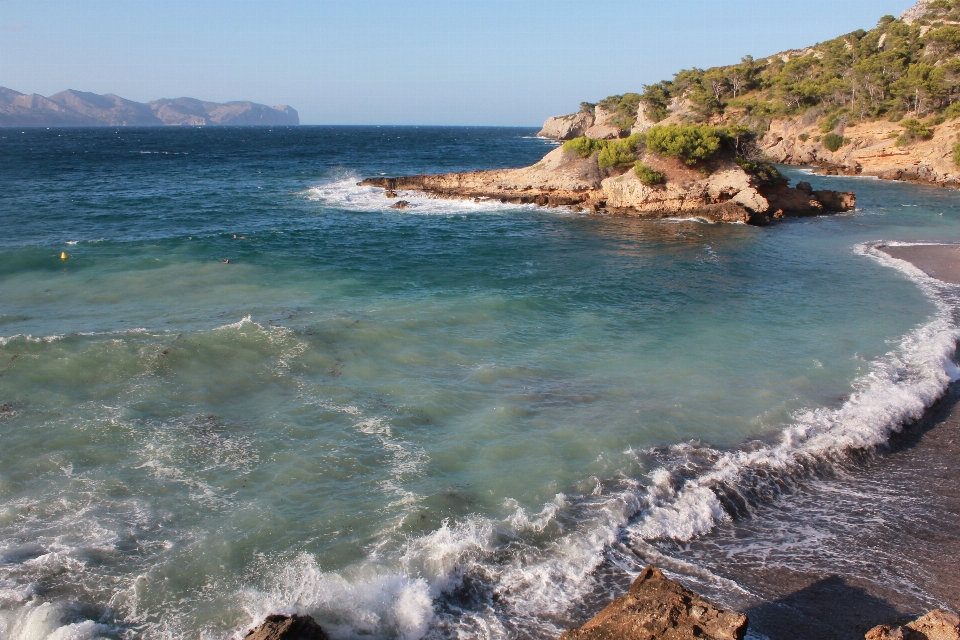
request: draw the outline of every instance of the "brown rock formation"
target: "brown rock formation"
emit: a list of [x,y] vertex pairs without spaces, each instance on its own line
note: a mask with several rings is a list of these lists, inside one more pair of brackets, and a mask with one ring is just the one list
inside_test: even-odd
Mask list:
[[894,628],[884,625],[873,628],[866,635],[866,640],[960,640],[960,618],[956,615],[939,610],[935,610],[912,622],[902,627]]
[[269,616],[256,628],[248,633],[245,640],[328,640],[327,635],[310,615],[297,615],[289,616],[274,614]]
[[559,640],[742,640],[746,631],[747,618],[744,614],[719,610],[679,584],[666,578],[659,569],[649,565],[638,577],[626,595],[614,601],[581,628],[564,632]]
[[583,136],[588,129],[594,125],[594,116],[593,112],[585,111],[581,111],[577,113],[564,116],[553,117],[546,120],[542,129],[537,135],[543,137],[561,141],[567,140]]
[[822,135],[814,119],[810,122],[801,116],[792,119],[772,121],[769,130],[760,142],[762,149],[773,162],[789,164],[819,165],[823,173],[831,175],[858,175],[873,176],[884,179],[936,184],[944,186],[960,187],[960,171],[953,161],[953,146],[956,141],[956,124],[949,122],[934,127],[934,136],[928,140],[917,140],[905,146],[897,146],[895,142],[904,129],[897,123],[879,121],[848,126],[837,132],[850,141],[834,153],[825,148],[820,140]]
[[441,198],[495,200],[519,204],[535,204],[543,206],[566,206],[650,218],[687,217],[719,222],[735,222],[759,225],[769,224],[774,218],[815,215],[833,211],[848,211],[855,207],[855,194],[793,189],[785,185],[775,187],[763,185],[733,162],[733,158],[721,156],[710,162],[706,176],[677,160],[647,154],[642,161],[666,176],[665,184],[647,186],[631,171],[610,175],[598,169],[596,158],[583,158],[559,148],[553,150],[538,163],[527,168],[388,178],[373,178],[362,181],[360,185],[382,188],[388,193],[406,190],[421,191]]

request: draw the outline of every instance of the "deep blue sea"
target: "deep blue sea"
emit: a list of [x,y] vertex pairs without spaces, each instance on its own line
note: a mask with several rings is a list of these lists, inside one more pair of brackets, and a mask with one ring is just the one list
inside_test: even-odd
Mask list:
[[715,527],[770,503],[836,464],[877,447],[941,396],[957,370],[952,361],[958,333],[954,290],[875,250],[878,242],[960,242],[960,197],[952,190],[862,179],[788,174],[823,188],[856,190],[859,208],[848,214],[783,222],[767,228],[590,215],[555,209],[402,196],[413,206],[398,212],[380,190],[355,186],[362,177],[526,166],[553,148],[533,128],[305,127],[288,128],[0,129],[0,639],[240,638],[269,612],[309,612],[336,638],[548,638],[584,617],[577,603],[611,573],[628,576],[649,560],[658,541],[671,541],[673,568],[709,583],[709,571],[684,555],[685,541],[708,539]]

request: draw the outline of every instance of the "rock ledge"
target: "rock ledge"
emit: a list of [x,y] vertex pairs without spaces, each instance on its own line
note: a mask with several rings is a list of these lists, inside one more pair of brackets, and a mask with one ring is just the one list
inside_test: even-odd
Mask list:
[[277,614],[273,614],[266,617],[264,621],[257,627],[249,632],[244,640],[328,640],[328,636],[310,615],[297,615],[289,616]]
[[743,640],[747,627],[747,616],[741,613],[724,611],[715,607],[681,585],[665,577],[659,569],[649,565],[635,581],[626,595],[614,601],[581,628],[567,631],[560,636],[561,640]]

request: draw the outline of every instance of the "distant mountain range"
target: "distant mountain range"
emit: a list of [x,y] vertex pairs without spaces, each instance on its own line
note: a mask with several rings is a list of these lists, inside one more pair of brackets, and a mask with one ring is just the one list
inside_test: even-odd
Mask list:
[[0,86],[0,127],[107,126],[150,126],[183,125],[234,126],[269,125],[299,125],[299,117],[296,110],[286,105],[271,106],[245,101],[221,103],[207,102],[191,98],[162,99],[147,103],[134,102],[113,94],[104,95],[73,90],[67,90],[48,97],[37,94],[25,94]]

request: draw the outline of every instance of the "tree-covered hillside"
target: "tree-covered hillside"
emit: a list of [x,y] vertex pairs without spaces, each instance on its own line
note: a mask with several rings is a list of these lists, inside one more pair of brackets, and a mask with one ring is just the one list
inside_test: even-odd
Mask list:
[[626,116],[642,103],[647,117],[656,123],[668,117],[681,101],[687,106],[687,118],[697,121],[733,120],[761,128],[769,120],[804,114],[814,115],[834,127],[838,121],[915,118],[960,117],[960,0],[936,0],[925,5],[921,17],[906,22],[887,15],[870,31],[860,30],[800,51],[791,51],[760,60],[747,56],[738,65],[680,71],[674,78],[643,87],[643,93],[612,96],[599,103],[605,110]]

